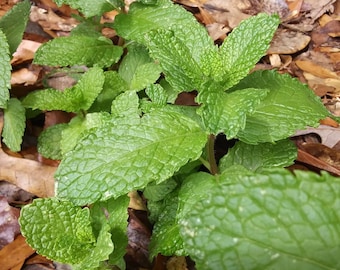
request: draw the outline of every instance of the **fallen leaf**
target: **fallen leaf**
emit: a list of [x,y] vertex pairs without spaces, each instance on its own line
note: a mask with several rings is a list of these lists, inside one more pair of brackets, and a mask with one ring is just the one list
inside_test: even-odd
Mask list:
[[312,74],[318,77],[325,78],[331,78],[338,79],[339,77],[336,73],[324,67],[319,65],[314,62],[307,60],[296,60],[295,62],[298,67],[302,70]]
[[3,270],[7,270],[12,269],[18,265],[23,264],[26,259],[27,258],[31,255],[35,253],[35,251],[26,243],[25,238],[21,235],[20,235],[16,237],[16,238],[13,242],[9,244],[2,249],[0,251],[0,261],[1,269]]
[[19,210],[9,205],[7,199],[4,197],[0,196],[0,249],[1,249],[8,244],[11,243],[20,232],[20,227],[18,221],[19,214]]

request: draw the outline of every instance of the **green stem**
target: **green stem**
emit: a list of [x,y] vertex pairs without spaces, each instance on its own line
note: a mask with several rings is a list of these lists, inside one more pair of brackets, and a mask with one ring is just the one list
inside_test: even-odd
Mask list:
[[215,175],[218,173],[218,169],[215,157],[215,151],[214,147],[215,141],[215,135],[211,134],[210,133],[208,140],[208,145],[207,143],[208,151],[208,158],[210,166],[210,170],[211,174]]

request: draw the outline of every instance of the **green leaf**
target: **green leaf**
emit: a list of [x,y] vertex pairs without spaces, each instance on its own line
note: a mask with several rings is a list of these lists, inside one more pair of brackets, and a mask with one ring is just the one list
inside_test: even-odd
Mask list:
[[68,127],[62,131],[60,144],[61,152],[62,156],[65,156],[67,152],[72,151],[81,138],[85,131],[92,129],[90,128],[98,127],[102,125],[111,119],[111,116],[105,112],[100,113],[87,113],[85,119],[80,115],[79,115],[71,119],[72,120],[68,123]]
[[103,87],[103,89],[96,99],[92,105],[90,109],[90,111],[105,111],[110,112],[112,101],[121,93],[129,89],[128,85],[119,74],[115,71],[106,71],[108,72],[104,72],[105,79]]
[[110,231],[115,248],[112,254],[110,254],[109,261],[110,265],[117,265],[121,264],[123,257],[126,252],[126,248],[128,244],[127,231],[128,221],[128,212],[127,210],[129,202],[129,197],[125,195],[115,199],[110,199],[104,202],[98,202],[93,205],[91,209],[91,214],[93,221],[94,231],[98,230],[97,226],[107,221],[110,227]]
[[77,264],[85,260],[96,246],[95,238],[92,231],[89,209],[75,206],[70,202],[66,201],[60,201],[55,198],[46,198],[42,199],[36,199],[30,204],[22,208],[20,218],[21,231],[29,245],[36,249],[38,253],[53,260],[70,264]]
[[98,0],[94,1],[80,0],[55,0],[55,2],[59,7],[63,4],[65,4],[69,5],[73,8],[78,10],[86,16],[84,17],[90,17],[100,15],[106,12],[113,10],[118,7],[122,7],[123,5],[123,1],[119,0]]
[[148,39],[147,46],[150,51],[150,55],[157,61],[159,61],[168,82],[176,89],[183,91],[188,91],[196,89],[201,85],[203,74],[198,63],[194,59],[187,43],[176,37],[174,32],[166,30],[159,30],[157,31],[153,31],[148,34]]
[[7,101],[10,99],[9,90],[11,86],[10,82],[11,80],[11,67],[9,53],[9,47],[5,34],[0,30],[0,82],[0,108],[6,108],[7,106]]
[[296,147],[294,143],[288,139],[284,139],[275,143],[263,143],[256,145],[251,145],[238,141],[235,146],[228,150],[228,153],[220,161],[219,167],[221,172],[230,167],[234,165],[241,165],[246,168],[252,171],[257,172],[261,172],[264,168],[284,167],[293,164],[297,156],[297,151]]
[[21,41],[29,17],[31,5],[30,6],[30,1],[25,0],[25,1],[20,2],[13,6],[13,8],[2,17],[0,19],[0,28],[3,32],[7,38],[9,46],[10,56],[15,52]]
[[[121,36],[129,40],[134,40],[142,44],[146,45],[146,36],[153,30],[169,30],[174,32],[177,38],[181,40],[186,46],[197,63],[200,63],[200,59],[206,50],[210,50],[213,46],[213,40],[209,37],[205,28],[199,24],[193,15],[178,5],[174,5],[171,1],[165,0],[167,1],[158,1],[159,5],[145,5],[141,3],[134,3],[130,5],[129,13],[125,14],[121,13],[115,17],[114,26],[119,36]],[[172,50],[166,53],[171,53]]]
[[229,88],[237,83],[249,73],[249,72],[266,52],[268,49],[274,34],[280,22],[278,15],[268,15],[264,13],[259,14],[241,22],[228,36],[220,48],[220,53],[226,70],[227,84]]
[[44,157],[56,160],[61,160],[62,158],[61,144],[62,132],[66,129],[68,128],[68,124],[64,123],[60,123],[62,124],[57,124],[47,128],[39,135],[38,142],[38,152]]
[[143,192],[143,196],[149,200],[155,201],[159,201],[163,199],[164,199],[164,197],[172,191],[174,190],[177,185],[176,181],[172,178],[171,178],[166,181],[162,182],[158,184],[154,183],[149,183],[146,187]]
[[[185,248],[196,263],[197,269],[264,269],[299,269],[304,270],[339,269],[340,265],[338,258],[340,250],[340,198],[340,183],[338,179],[325,173],[320,176],[310,172],[295,171],[296,176],[283,169],[275,169],[262,174],[246,175],[241,175],[239,171],[234,182],[226,185],[217,185],[209,190],[208,198],[196,203],[191,209],[186,218],[181,221],[181,233],[185,244]],[[230,175],[222,175],[220,178],[230,179]]]
[[4,123],[2,135],[4,143],[13,151],[18,152],[21,148],[22,138],[24,134],[26,117],[25,116],[25,109],[19,100],[15,98],[11,98],[8,102],[7,107],[4,111]]
[[138,91],[143,89],[153,83],[159,78],[161,71],[160,66],[153,61],[150,57],[148,51],[143,47],[139,45],[128,46],[128,54],[124,58],[119,67],[119,73],[122,77],[128,84],[130,90],[134,90]]
[[79,143],[73,152],[69,153],[59,166],[55,176],[58,180],[57,194],[61,198],[68,198],[76,204],[81,205],[122,195],[132,190],[143,188],[150,182],[155,181],[159,183],[171,177],[176,171],[190,160],[198,159],[207,139],[205,134],[196,123],[188,118],[177,113],[166,113],[156,110],[146,115],[139,121],[123,118],[119,118],[114,122],[96,129]]
[[197,102],[204,104],[196,111],[201,116],[207,132],[215,134],[224,133],[228,139],[234,138],[240,130],[244,129],[246,122],[247,115],[251,114],[259,103],[263,100],[268,93],[268,91],[264,89],[259,89],[249,88],[231,92],[221,92],[220,90],[208,89],[200,93],[197,98]]
[[166,196],[159,212],[159,216],[156,221],[150,243],[150,255],[154,256],[158,253],[168,256],[174,255],[181,256],[189,255],[183,248],[183,240],[180,234],[180,221],[185,218],[195,204],[209,195],[208,191],[217,184],[215,177],[206,173],[200,172],[191,175],[185,179],[179,190],[178,189]]
[[161,212],[159,217],[157,221],[154,225],[152,234],[149,246],[150,256],[155,257],[159,253],[165,256],[182,256],[186,255],[183,246],[183,241],[180,235],[179,230],[180,230],[177,219],[178,195],[178,191],[175,190],[166,197],[163,203]]
[[286,138],[292,135],[299,129],[303,129],[307,126],[318,126],[319,120],[329,115],[329,113],[320,100],[307,86],[302,84],[297,80],[287,75],[281,75],[274,71],[258,71],[249,75],[237,85],[234,89],[241,89],[255,86],[260,89],[269,89],[270,91],[266,97],[255,110],[253,114],[247,116],[245,129],[239,132],[238,138],[243,141],[251,144],[255,144],[261,142],[272,142]]
[[104,77],[103,72],[100,68],[95,67],[90,69],[85,73],[74,87],[65,89],[63,92],[53,89],[49,89],[37,91],[31,93],[26,96],[23,101],[23,105],[28,108],[44,110],[61,110],[69,112],[77,112],[81,110],[88,110],[102,89],[104,81]]
[[64,37],[60,37],[43,44],[36,53],[34,59],[35,64],[54,66],[64,66],[81,65],[102,67],[108,67],[117,62],[120,58],[123,52],[123,48],[112,44],[112,41],[104,37],[94,38],[94,37],[79,35],[81,36],[75,35],[74,36]]
[[128,91],[119,95],[113,102],[111,108],[111,113],[113,117],[124,117],[128,118],[130,117],[135,118],[139,118],[139,100],[138,96],[135,91]]
[[145,92],[152,101],[153,104],[158,104],[156,105],[163,106],[167,104],[167,102],[168,96],[166,90],[159,84],[153,84],[146,88]]

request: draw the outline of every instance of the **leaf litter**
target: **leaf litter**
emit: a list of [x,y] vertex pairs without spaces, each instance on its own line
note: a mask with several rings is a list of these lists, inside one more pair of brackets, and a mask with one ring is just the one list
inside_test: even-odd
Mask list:
[[[333,0],[320,0],[316,2],[312,0],[233,0],[229,1],[213,0],[176,0],[175,2],[181,5],[194,14],[198,21],[205,25],[214,42],[219,43],[243,20],[260,12],[279,13],[282,22],[265,57],[256,65],[255,69],[277,69],[282,73],[287,73],[307,84],[321,99],[330,112],[335,116],[340,116],[340,40],[340,2]],[[12,153],[3,146],[0,150],[0,179],[15,184],[16,188],[4,189],[4,185],[0,186],[2,190],[0,204],[0,226],[6,226],[7,230],[2,230],[0,241],[5,246],[0,251],[0,264],[7,260],[8,250],[18,243],[16,247],[23,247],[16,250],[22,265],[33,252],[30,248],[25,247],[19,234],[17,220],[19,209],[11,206],[13,199],[9,195],[18,187],[30,193],[29,195],[23,191],[16,194],[15,201],[28,202],[34,197],[49,197],[54,195],[54,174],[57,164],[38,155],[36,151],[36,144],[28,138],[36,138],[42,128],[67,121],[69,117],[57,112],[49,112],[40,124],[31,121],[26,137],[26,147],[18,154]],[[71,15],[79,13],[67,6],[58,7],[50,0],[35,0],[31,10],[30,21],[24,34],[24,38],[12,60],[12,92],[18,97],[22,97],[33,90],[42,88],[44,75],[48,72],[45,68],[37,68],[32,62],[34,53],[42,43],[59,36],[68,36],[70,32],[78,23]],[[336,122],[329,119],[318,128],[299,131],[292,137],[299,149],[296,165],[308,170],[325,170],[340,177],[340,132]],[[147,244],[150,232],[144,220],[131,213],[129,232],[131,240],[129,261],[137,267],[150,267],[145,261],[145,253],[137,254],[136,250],[143,250]],[[189,269],[191,264],[181,258],[169,259],[159,256],[156,261],[168,261],[168,269],[172,269],[171,263],[181,264],[175,269]],[[17,1],[6,1],[0,7],[0,17],[4,15]],[[64,76],[51,77],[50,84],[63,84]],[[102,21],[113,22],[116,12],[104,14]],[[183,95],[182,104],[193,104],[192,95]],[[115,33],[105,31],[104,27],[103,34],[110,38],[115,38]],[[38,260],[52,269],[53,265],[49,262]],[[153,269],[165,269],[163,265]],[[137,239],[144,239],[140,244]],[[8,268],[16,266],[12,264]],[[133,211],[146,212],[130,209]]]

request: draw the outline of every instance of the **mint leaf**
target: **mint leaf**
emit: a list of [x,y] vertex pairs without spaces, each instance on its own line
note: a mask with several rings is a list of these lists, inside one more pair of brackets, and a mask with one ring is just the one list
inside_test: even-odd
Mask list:
[[156,104],[162,107],[167,104],[168,95],[167,94],[166,90],[159,84],[153,84],[151,85],[145,89],[145,91],[148,96],[152,101],[152,103]]
[[[107,222],[110,227],[110,232],[112,236],[112,241],[115,247],[114,251],[110,254],[109,261],[110,265],[115,265],[122,266],[123,261],[123,257],[126,252],[126,248],[128,244],[127,232],[128,218],[128,211],[129,197],[125,195],[115,199],[110,199],[106,201],[102,202],[98,202],[93,205],[91,209],[91,214],[93,222],[94,231],[98,230],[98,224],[100,228],[101,223]],[[123,269],[126,267],[121,267],[119,268]]]
[[60,144],[62,136],[62,132],[68,127],[68,124],[63,123],[61,124],[57,124],[47,128],[39,135],[38,140],[38,152],[44,157],[56,160],[60,160],[62,159],[61,144]]
[[25,109],[19,100],[15,98],[11,98],[8,102],[7,107],[4,111],[4,123],[2,135],[3,141],[11,150],[15,152],[20,151],[21,147],[22,139],[24,133],[26,121],[25,113]]
[[226,93],[219,90],[221,89],[207,89],[206,91],[200,92],[196,99],[198,103],[204,103],[197,111],[198,114],[202,116],[203,122],[207,131],[214,134],[223,133],[227,136],[228,139],[234,138],[238,133],[241,130],[245,127],[247,115],[252,113],[260,102],[264,99],[268,92],[267,90],[250,88]]
[[102,125],[111,119],[111,116],[105,112],[100,113],[90,113],[86,114],[85,120],[81,115],[75,116],[77,117],[72,118],[67,127],[62,131],[60,145],[61,153],[63,157],[67,152],[68,152],[74,149],[74,148],[85,132],[86,130],[90,130],[91,128],[98,127]]
[[142,44],[146,45],[146,36],[153,30],[166,30],[173,31],[178,39],[185,43],[191,54],[197,63],[200,63],[200,59],[206,50],[213,48],[213,40],[208,36],[207,32],[203,26],[199,24],[192,14],[181,7],[172,3],[172,1],[164,0],[166,1],[158,1],[158,5],[149,5],[136,2],[130,5],[129,13],[125,14],[121,13],[115,17],[114,26],[119,36],[121,36],[129,40],[134,40]]
[[282,140],[275,143],[263,143],[256,145],[251,145],[238,141],[235,146],[228,150],[228,152],[220,161],[219,167],[221,172],[230,167],[234,165],[241,165],[250,170],[256,172],[261,172],[264,168],[284,167],[293,164],[297,156],[297,151],[296,147],[293,142],[288,139]]
[[112,44],[112,41],[104,37],[94,38],[94,37],[79,35],[81,36],[75,35],[74,36],[64,37],[60,37],[43,44],[37,51],[34,58],[34,63],[36,64],[54,66],[64,66],[81,65],[102,67],[108,67],[117,62],[120,58],[123,52],[123,48]]
[[270,91],[266,97],[255,110],[253,114],[247,116],[245,129],[240,131],[237,136],[241,140],[248,143],[253,144],[261,142],[272,142],[286,138],[294,134],[296,130],[306,128],[306,126],[318,126],[319,120],[329,115],[329,113],[320,100],[309,88],[287,74],[281,75],[274,71],[258,71],[252,73],[244,79],[236,86],[232,89],[242,89],[255,86],[260,89],[269,89]]
[[26,96],[23,101],[23,105],[28,108],[44,110],[61,110],[69,112],[77,112],[81,110],[88,110],[102,89],[104,81],[104,77],[103,72],[100,68],[95,67],[90,69],[85,73],[74,87],[65,89],[63,92],[53,89],[49,89],[37,91],[31,93]]
[[178,190],[169,194],[164,200],[162,209],[157,221],[154,225],[150,243],[149,245],[150,255],[151,257],[155,257],[159,253],[166,256],[171,256],[175,255],[180,256],[186,255],[183,249],[183,241],[181,238],[179,231],[180,230],[176,216],[177,216],[178,198]]
[[129,89],[128,85],[119,74],[115,71],[106,71],[108,72],[104,72],[105,80],[104,82],[103,89],[97,97],[90,109],[90,111],[105,111],[110,112],[110,110],[112,103],[113,99],[119,95],[121,93],[128,90]]
[[112,103],[111,109],[111,113],[113,117],[124,117],[128,118],[129,117],[135,118],[139,118],[139,98],[135,91],[127,91],[118,96]]
[[149,200],[155,201],[159,201],[163,199],[164,199],[164,197],[172,191],[174,190],[177,185],[176,181],[172,178],[171,178],[166,181],[162,182],[158,184],[154,183],[149,183],[146,187],[143,192],[143,196]]
[[228,36],[220,48],[220,54],[226,70],[227,82],[228,88],[234,85],[244,78],[266,52],[268,49],[271,41],[280,21],[279,17],[276,15],[269,15],[262,13],[241,22]]
[[6,108],[7,106],[7,102],[10,98],[9,94],[9,90],[11,86],[10,82],[11,78],[11,67],[9,53],[9,47],[5,34],[0,30],[0,75],[0,108]]
[[30,204],[22,208],[20,218],[21,232],[26,238],[27,243],[36,249],[38,253],[47,257],[53,260],[70,264],[77,264],[85,260],[95,247],[96,243],[92,230],[89,209],[75,206],[70,202],[66,201],[59,201],[55,198],[47,198],[43,199],[36,199]]
[[153,83],[159,78],[161,71],[160,66],[153,61],[150,57],[148,51],[143,47],[139,45],[128,46],[128,54],[124,58],[119,67],[119,73],[124,80],[128,83],[130,90],[134,90],[138,91],[143,89]]
[[173,31],[159,30],[158,31],[154,31],[148,34],[148,39],[147,46],[150,51],[150,55],[157,61],[159,61],[167,80],[173,87],[179,91],[190,91],[198,88],[202,82],[203,75],[199,65],[192,56],[192,53],[186,42],[181,40],[175,36]]
[[131,121],[131,119],[119,118],[113,124],[105,125],[96,129],[79,143],[74,151],[70,152],[60,164],[55,176],[58,180],[57,197],[71,199],[75,204],[82,205],[100,200],[105,200],[111,197],[118,197],[135,189],[143,188],[150,182],[155,181],[159,183],[169,178],[182,166],[190,160],[198,159],[207,139],[205,134],[195,122],[188,118],[177,113],[165,113],[160,110],[156,110],[146,115],[139,121]]
[[0,30],[2,30],[6,37],[9,45],[10,56],[15,52],[21,41],[29,17],[31,5],[30,6],[30,1],[25,0],[14,5],[12,9],[6,13],[3,17],[0,18]]
[[109,11],[113,10],[118,7],[122,7],[124,4],[124,2],[119,0],[98,0],[94,1],[80,0],[55,0],[55,2],[59,7],[63,4],[65,4],[69,5],[73,8],[78,10],[82,13],[87,17],[97,16]]
[[229,179],[233,181],[226,185],[221,184],[210,188],[207,198],[193,205],[186,218],[181,221],[181,233],[185,244],[185,248],[196,263],[197,269],[326,269],[338,269],[340,265],[338,258],[340,250],[340,212],[340,183],[338,179],[325,173],[320,176],[310,172],[296,171],[296,176],[283,169],[277,169],[254,175],[243,175],[239,173],[234,179],[230,179],[230,175],[220,175],[220,180]]

